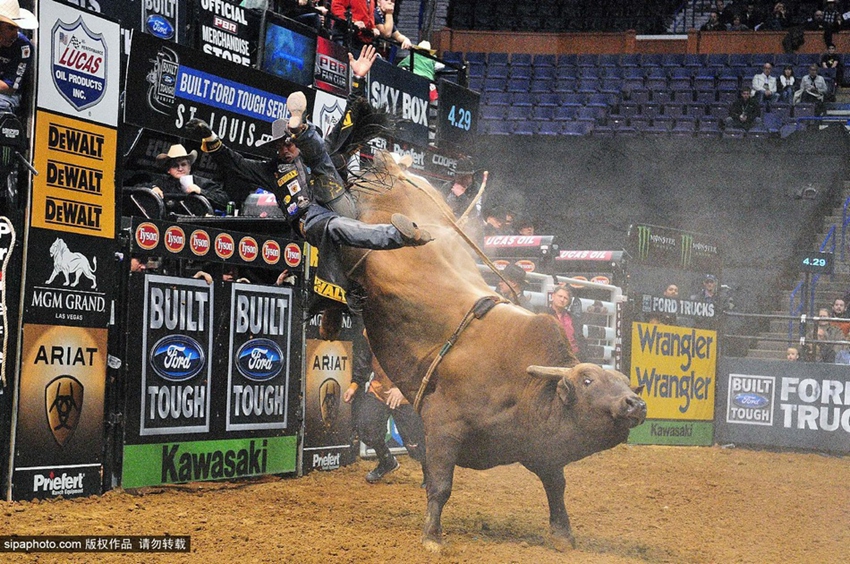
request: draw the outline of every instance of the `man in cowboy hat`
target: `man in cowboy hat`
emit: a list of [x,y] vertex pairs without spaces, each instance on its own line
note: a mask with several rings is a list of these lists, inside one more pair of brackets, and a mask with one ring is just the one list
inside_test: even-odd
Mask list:
[[517,305],[531,311],[530,298],[524,294],[524,290],[526,286],[526,273],[524,269],[515,264],[509,264],[500,272],[504,280],[500,279],[497,284],[497,293],[508,300]]
[[[405,68],[412,71],[416,75],[421,76],[432,82],[435,80],[436,72],[446,67],[443,63],[436,61],[432,58],[424,55],[427,54],[432,56],[436,54],[436,50],[432,49],[429,41],[423,40],[411,49],[414,53],[410,54],[399,62],[397,66],[401,68]],[[411,67],[411,59],[412,61],[412,70]],[[436,92],[435,88],[432,92]]]
[[16,0],[0,0],[0,111],[15,112],[20,104],[20,97],[19,90],[34,58],[34,49],[29,39],[19,29],[32,30],[38,28],[38,21],[32,12],[21,8]]
[[184,146],[180,144],[174,144],[169,148],[168,152],[157,155],[156,160],[167,172],[150,187],[161,198],[166,198],[173,195],[198,194],[205,197],[216,210],[226,210],[229,196],[220,184],[212,180],[192,174],[192,167],[198,156],[196,151],[187,152]]

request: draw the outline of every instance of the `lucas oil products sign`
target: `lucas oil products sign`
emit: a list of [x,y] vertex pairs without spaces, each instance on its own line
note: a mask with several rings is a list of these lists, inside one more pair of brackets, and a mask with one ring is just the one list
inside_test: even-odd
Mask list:
[[162,435],[172,433],[201,433],[209,430],[210,414],[210,353],[212,346],[212,307],[213,289],[202,280],[178,279],[151,275],[145,277],[144,313],[145,327],[142,340],[141,407],[141,435]]

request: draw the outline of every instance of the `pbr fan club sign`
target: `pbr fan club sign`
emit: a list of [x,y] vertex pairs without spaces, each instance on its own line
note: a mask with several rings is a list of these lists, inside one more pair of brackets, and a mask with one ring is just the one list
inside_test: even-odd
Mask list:
[[828,452],[850,453],[850,379],[845,366],[827,364],[733,358],[727,358],[721,362],[718,379],[716,411],[716,442],[788,448],[800,448]]
[[145,327],[142,338],[141,405],[140,436],[174,433],[204,433],[210,430],[210,402],[213,288],[201,280],[186,279],[149,275],[145,277],[144,314]]
[[111,263],[113,259],[111,245],[92,245],[89,238],[39,229],[31,229],[28,245],[30,252],[27,270],[28,282],[25,288],[24,316],[29,323],[100,327],[106,327],[109,321],[113,272]]
[[61,327],[31,324],[23,326],[22,373],[18,408],[13,487],[13,498],[20,499],[85,496],[101,492],[101,456],[103,440],[103,406],[105,385],[107,329]]
[[120,29],[117,23],[111,22],[91,13],[49,0],[40,3],[37,56],[39,60],[38,105],[49,110],[115,127],[118,119],[120,56]]
[[290,349],[292,329],[293,293],[291,289],[267,287],[239,283],[231,285],[232,295],[230,313],[230,345],[231,357],[228,368],[228,385],[226,430],[285,429],[288,425],[288,401],[289,377],[292,369]]
[[653,418],[631,431],[629,442],[645,444],[711,445],[713,438],[713,430],[715,387],[715,377],[717,362],[717,332],[656,324],[634,323],[632,328],[631,359],[631,385],[644,387],[643,397]]
[[316,88],[341,97],[347,97],[349,90],[349,69],[347,52],[344,47],[322,36],[318,36],[314,79]]
[[[258,11],[251,11],[239,6],[239,1],[219,0],[197,0],[197,22],[200,27],[197,47],[204,53],[221,59],[245,66],[256,66],[259,39],[260,19]],[[152,33],[161,39],[170,38]]]
[[[274,120],[286,117],[286,95],[304,87],[263,72],[201,54],[194,50],[163,42],[146,35],[134,36],[128,69],[127,83],[140,86],[128,89],[125,120],[129,123],[179,137],[186,136],[184,126],[191,118],[199,118],[207,122],[231,149],[262,155],[269,154],[270,149],[257,147],[257,143],[271,139],[271,124]],[[309,105],[313,102],[313,91],[305,89]]]
[[429,81],[406,70],[400,69],[380,59],[375,61],[370,71],[367,89],[367,98],[373,107],[386,109],[400,120],[396,124],[395,136],[399,139],[423,147],[428,145],[428,129]]

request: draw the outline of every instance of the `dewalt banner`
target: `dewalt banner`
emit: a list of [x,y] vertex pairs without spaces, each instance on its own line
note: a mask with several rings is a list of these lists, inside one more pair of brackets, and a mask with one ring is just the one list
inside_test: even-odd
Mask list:
[[711,444],[712,436],[711,429],[714,416],[715,382],[717,359],[717,335],[715,331],[655,324],[633,323],[631,349],[631,385],[645,386],[642,395],[648,405],[649,418],[646,423],[632,432],[629,441],[653,444]]

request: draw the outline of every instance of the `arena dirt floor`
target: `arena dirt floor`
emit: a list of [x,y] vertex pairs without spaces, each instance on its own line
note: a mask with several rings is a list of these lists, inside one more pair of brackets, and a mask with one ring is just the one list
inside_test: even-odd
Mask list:
[[419,488],[421,473],[412,460],[402,456],[402,467],[381,484],[368,486],[362,477],[375,463],[365,460],[338,471],[312,474],[300,479],[269,478],[254,482],[193,484],[134,492],[112,491],[100,497],[44,502],[1,502],[0,534],[43,535],[70,534],[140,535],[191,534],[191,555],[0,554],[1,562],[203,562],[211,564],[270,562],[581,563],[778,563],[824,564],[848,562],[850,507],[847,494],[850,481],[850,457],[709,447],[620,446],[566,467],[567,501],[578,548],[560,553],[549,538],[545,497],[539,481],[518,464],[486,471],[457,470],[453,495],[444,512],[445,545],[440,556],[426,552],[418,541],[424,513],[424,491]]

